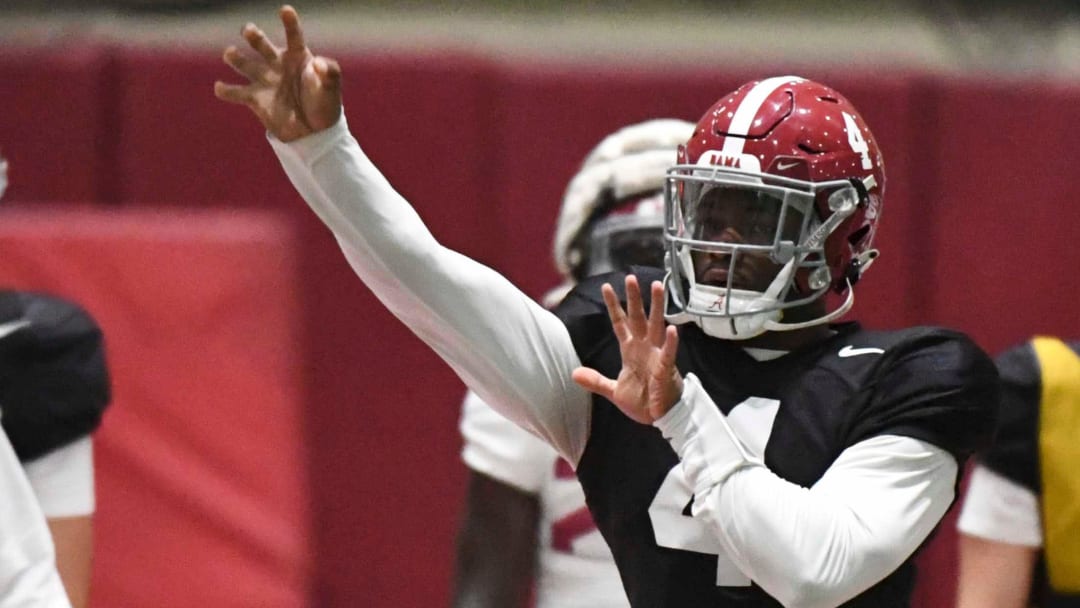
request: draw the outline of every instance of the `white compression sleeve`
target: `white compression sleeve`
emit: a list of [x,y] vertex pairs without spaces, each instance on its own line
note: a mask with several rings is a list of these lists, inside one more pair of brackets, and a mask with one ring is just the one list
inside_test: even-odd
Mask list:
[[935,527],[952,502],[957,471],[955,459],[942,449],[914,438],[886,435],[870,438],[846,449],[812,488],[805,488],[782,479],[765,467],[760,457],[743,442],[691,373],[687,376],[683,399],[655,424],[675,448],[694,494],[693,516],[706,524],[741,571],[784,604],[809,608],[836,606],[879,582],[907,559]]
[[580,364],[564,324],[490,268],[439,245],[406,200],[397,193],[364,154],[348,130],[344,117],[333,127],[288,144],[269,138],[293,185],[334,234],[353,269],[389,310],[441,356],[482,399],[508,418],[546,440],[569,462],[577,463],[586,445],[592,398],[571,380],[571,371]]

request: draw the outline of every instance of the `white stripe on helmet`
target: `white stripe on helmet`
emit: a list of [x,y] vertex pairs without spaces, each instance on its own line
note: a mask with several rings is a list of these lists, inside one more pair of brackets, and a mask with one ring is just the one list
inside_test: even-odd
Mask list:
[[726,131],[729,135],[735,135],[739,137],[725,137],[722,153],[733,157],[738,157],[742,155],[745,143],[745,137],[749,132],[752,123],[765,101],[775,90],[788,83],[804,81],[803,78],[795,76],[784,76],[765,79],[756,84],[745,96],[734,113],[731,121]]

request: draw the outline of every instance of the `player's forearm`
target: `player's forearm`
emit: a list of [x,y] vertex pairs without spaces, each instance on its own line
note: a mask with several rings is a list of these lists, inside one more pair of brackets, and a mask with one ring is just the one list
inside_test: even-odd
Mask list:
[[1039,554],[1039,548],[998,542],[960,533],[958,542],[959,566],[956,608],[1025,608],[1030,605],[1029,598],[1033,574]]
[[[319,217],[332,229],[353,269],[391,311],[456,370],[463,380],[494,408],[552,443],[563,455],[575,463],[584,448],[590,398],[570,380],[570,372],[580,363],[563,323],[491,269],[439,245],[410,205],[396,192],[363,153],[341,120],[335,127],[289,144],[270,140],[292,182]],[[567,421],[576,421],[577,427],[567,429]]]
[[731,558],[746,575],[786,605],[833,607],[861,593],[896,569],[921,544],[951,504],[957,467],[952,456],[926,443],[903,437],[883,436],[869,439],[846,450],[810,490],[779,478],[743,447],[721,414],[696,381],[690,379],[684,400],[657,424],[675,448],[695,496],[693,514],[712,530]]
[[538,534],[541,506],[537,496],[510,486],[483,474],[470,472],[465,512],[458,536],[452,607],[457,608],[507,608],[528,606],[536,569]]

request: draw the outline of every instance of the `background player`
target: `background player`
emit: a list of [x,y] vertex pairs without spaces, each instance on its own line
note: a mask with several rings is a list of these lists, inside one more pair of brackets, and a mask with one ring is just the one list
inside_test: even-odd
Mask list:
[[[465,443],[463,458],[470,469],[465,514],[458,538],[454,606],[493,607],[526,606],[534,588],[537,607],[584,607],[627,606],[627,601],[609,550],[590,515],[572,467],[548,445],[489,408],[471,391],[463,404],[461,428]],[[581,278],[614,271],[628,272],[632,266],[663,266],[663,187],[666,170],[675,159],[676,147],[690,136],[694,124],[674,119],[657,119],[625,127],[604,138],[586,157],[579,172],[571,179],[562,202],[554,240],[554,258],[565,282],[544,296],[545,306],[554,307]]]
[[1051,337],[1038,337],[1001,353],[996,359],[1002,382],[1002,422],[993,446],[981,456],[972,473],[958,523],[960,558],[958,602],[959,608],[1004,608],[1080,606],[1080,468],[1080,341],[1067,342]]
[[[88,605],[93,551],[93,516],[95,505],[92,432],[98,428],[110,399],[110,388],[101,331],[94,319],[77,304],[51,295],[0,289],[0,410],[4,411],[0,423],[24,470],[40,511],[44,513],[55,548],[57,568],[73,607],[82,608]],[[7,163],[0,157],[0,198],[5,190]]]

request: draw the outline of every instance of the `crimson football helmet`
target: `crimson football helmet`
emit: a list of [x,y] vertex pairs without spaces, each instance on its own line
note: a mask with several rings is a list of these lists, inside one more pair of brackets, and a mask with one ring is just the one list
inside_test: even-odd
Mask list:
[[[879,253],[871,247],[882,203],[885,180],[881,154],[875,138],[853,105],[836,91],[824,85],[791,75],[747,83],[719,100],[698,123],[690,140],[678,150],[678,164],[669,170],[665,191],[665,233],[668,251],[666,287],[669,295],[668,320],[674,323],[695,322],[709,335],[726,339],[748,339],[768,331],[793,330],[829,322],[845,314],[854,303],[853,286]],[[831,290],[845,297],[841,303],[811,318],[784,321],[785,312],[821,299]],[[754,272],[764,261],[769,272]]]

